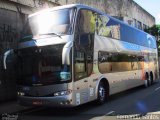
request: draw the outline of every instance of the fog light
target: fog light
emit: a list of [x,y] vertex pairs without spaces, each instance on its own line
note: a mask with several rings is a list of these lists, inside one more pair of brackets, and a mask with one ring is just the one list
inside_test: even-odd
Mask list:
[[26,95],[25,94],[24,92],[17,92],[17,95],[22,96]]

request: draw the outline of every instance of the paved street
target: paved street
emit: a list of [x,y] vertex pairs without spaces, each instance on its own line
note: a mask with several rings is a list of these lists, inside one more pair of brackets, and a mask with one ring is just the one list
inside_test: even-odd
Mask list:
[[[110,99],[106,104],[99,106],[95,105],[94,102],[87,104],[74,108],[67,109],[53,108],[37,108],[21,111],[18,113],[19,115],[18,117],[23,120],[37,120],[35,119],[42,120],[85,120],[90,119],[94,120],[101,119],[109,119],[113,118],[122,117],[119,115],[143,115],[143,116],[147,114],[158,114],[159,112],[159,120],[160,118],[160,83],[157,83],[152,86],[148,88],[140,87],[130,90],[129,91],[120,93],[110,97]],[[113,116],[115,117],[110,117]]]

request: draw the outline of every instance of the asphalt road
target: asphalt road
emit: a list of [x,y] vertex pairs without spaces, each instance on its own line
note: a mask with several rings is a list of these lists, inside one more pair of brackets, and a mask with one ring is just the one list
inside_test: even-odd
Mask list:
[[[109,101],[104,104],[105,105],[98,106],[93,102],[74,108],[66,108],[68,109],[60,108],[37,108],[32,110],[24,111],[21,113],[19,115],[20,120],[89,120],[87,119],[95,120],[99,119],[100,120],[106,120],[127,118],[130,117],[140,119],[136,116],[139,116],[144,119],[150,117],[152,120],[152,118],[156,119],[160,119],[160,82],[158,82],[148,88],[140,87],[135,88],[112,96],[110,97]],[[154,114],[151,116],[146,116],[149,114]],[[153,115],[157,115],[158,116],[153,116]]]

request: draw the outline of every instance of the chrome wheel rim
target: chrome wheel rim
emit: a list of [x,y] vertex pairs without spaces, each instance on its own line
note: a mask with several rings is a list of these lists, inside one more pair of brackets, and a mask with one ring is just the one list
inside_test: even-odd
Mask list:
[[104,101],[105,97],[105,91],[104,87],[100,86],[99,91],[99,97],[101,101]]
[[145,87],[148,87],[148,80],[143,81],[145,82]]

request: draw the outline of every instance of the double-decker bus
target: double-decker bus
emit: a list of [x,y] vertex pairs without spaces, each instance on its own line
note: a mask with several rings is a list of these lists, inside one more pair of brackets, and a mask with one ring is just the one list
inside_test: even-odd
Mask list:
[[27,23],[17,48],[12,50],[7,51],[4,55],[3,63],[6,70],[7,66],[7,59],[10,54],[14,54],[15,58],[15,69],[17,74],[18,96],[19,101],[21,105],[42,106],[57,106],[68,107],[80,105],[95,100],[100,104],[104,103],[110,95],[133,88],[137,86],[144,85],[147,87],[153,84],[158,77],[159,72],[158,69],[158,58],[156,42],[154,37],[138,29],[128,25],[123,22],[112,17],[94,8],[84,5],[74,4],[70,5],[60,6],[50,9],[45,10],[29,15]]

